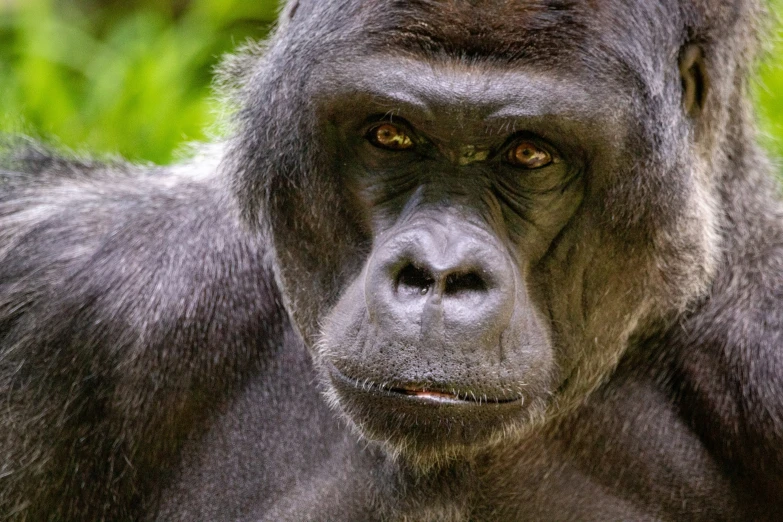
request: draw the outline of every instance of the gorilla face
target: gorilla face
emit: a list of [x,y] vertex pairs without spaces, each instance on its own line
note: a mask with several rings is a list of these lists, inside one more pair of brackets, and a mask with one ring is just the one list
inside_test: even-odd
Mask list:
[[[569,53],[515,60],[417,52],[378,50],[371,45],[359,50],[344,33],[342,51],[307,63],[307,78],[296,91],[301,95],[299,110],[266,133],[278,142],[293,136],[307,149],[299,158],[267,157],[262,215],[276,250],[275,267],[291,316],[312,351],[329,396],[364,435],[421,464],[480,447],[524,430],[555,407],[568,407],[600,383],[632,340],[702,293],[713,271],[711,195],[684,124],[672,131],[659,122],[684,121],[682,84],[676,59],[658,69],[635,71],[609,58],[571,49]],[[661,91],[653,96],[633,80],[640,73],[652,74]],[[530,49],[546,48],[545,41],[530,41]]]
[[320,354],[337,400],[370,436],[421,450],[476,444],[539,412],[554,383],[554,355],[546,311],[533,300],[530,274],[583,200],[584,147],[556,129],[576,128],[576,107],[556,98],[556,82],[476,67],[435,67],[430,63],[399,61],[395,73],[366,82],[382,60],[368,60],[327,81],[335,88],[319,100],[322,117],[335,141],[340,180],[372,244],[360,270],[348,284],[323,322]]

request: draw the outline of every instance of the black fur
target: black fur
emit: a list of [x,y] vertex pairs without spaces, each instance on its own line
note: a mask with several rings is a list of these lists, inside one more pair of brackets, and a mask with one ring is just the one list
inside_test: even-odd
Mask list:
[[[10,144],[0,176],[0,517],[16,520],[776,520],[783,511],[783,211],[767,160],[758,149],[747,87],[765,11],[754,0],[629,1],[301,0],[289,2],[273,40],[226,60],[222,88],[238,108],[231,137],[178,166],[160,169],[59,159],[32,145]],[[435,253],[414,251],[445,237],[462,245],[484,245],[459,288],[490,297],[513,286],[513,295],[486,315],[473,305],[462,322],[417,321],[454,329],[420,328],[425,341],[412,342],[410,323],[392,320],[404,310],[364,291],[383,257],[431,261]],[[518,140],[519,132],[558,150],[553,169],[519,174],[494,156],[452,156],[452,148]],[[411,157],[372,148],[352,120],[375,112],[382,121],[431,130]],[[423,392],[447,382],[462,405],[440,406],[401,393],[404,384]],[[513,105],[518,114],[500,127],[482,126],[487,113]],[[495,344],[490,323],[507,311],[513,319]],[[416,119],[406,102],[423,99],[430,116]],[[525,406],[492,404],[521,397]],[[399,253],[394,240],[416,248]],[[419,267],[421,283],[434,275]]]

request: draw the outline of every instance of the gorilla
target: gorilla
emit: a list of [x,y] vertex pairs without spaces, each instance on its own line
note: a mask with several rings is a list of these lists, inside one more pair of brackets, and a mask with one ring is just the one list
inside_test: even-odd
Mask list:
[[291,0],[270,42],[247,46],[222,67],[219,87],[233,111],[226,138],[198,149],[191,160],[165,169],[58,156],[27,140],[6,139],[0,181],[0,514],[13,521],[131,520],[434,521],[778,520],[783,510],[783,209],[769,162],[759,148],[748,86],[767,15],[760,0]]

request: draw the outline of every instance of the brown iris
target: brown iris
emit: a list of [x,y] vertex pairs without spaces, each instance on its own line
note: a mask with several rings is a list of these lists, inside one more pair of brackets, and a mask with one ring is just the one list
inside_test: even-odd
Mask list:
[[413,146],[413,142],[407,134],[395,125],[386,123],[373,128],[368,135],[369,141],[374,145],[380,148],[397,151],[409,149]]
[[528,169],[536,169],[548,165],[553,161],[550,153],[530,141],[520,141],[508,151],[507,159],[512,165]]

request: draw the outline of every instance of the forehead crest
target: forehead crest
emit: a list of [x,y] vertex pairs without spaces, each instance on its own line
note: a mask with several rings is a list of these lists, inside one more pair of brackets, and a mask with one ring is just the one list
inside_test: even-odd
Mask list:
[[591,13],[596,14],[589,2],[568,0],[394,0],[390,2],[367,3],[367,9],[379,11],[373,33],[387,42],[412,51],[468,57],[491,57],[499,59],[534,58],[536,53],[560,54],[583,38],[586,31],[586,21]]

